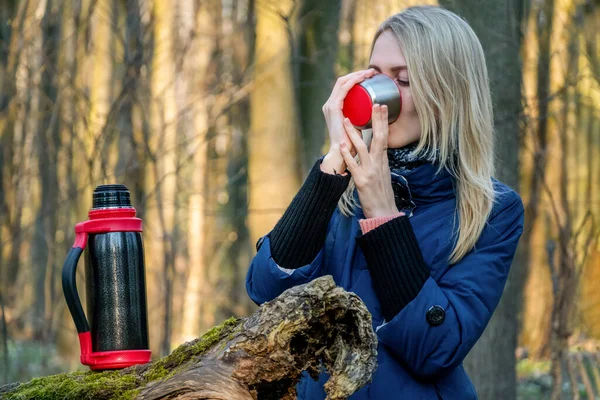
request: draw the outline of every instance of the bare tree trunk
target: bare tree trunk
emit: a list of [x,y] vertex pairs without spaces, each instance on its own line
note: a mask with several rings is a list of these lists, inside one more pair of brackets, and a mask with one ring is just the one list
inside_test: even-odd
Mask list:
[[[585,388],[586,389],[587,399],[595,399],[595,396],[592,383],[589,377],[584,356],[581,352],[577,352],[577,353],[573,355],[573,362],[577,364],[578,370]],[[590,368],[593,369],[593,364]]]
[[[33,309],[33,339],[45,341],[48,337],[49,331],[48,321],[52,313],[48,312],[52,305],[45,303],[47,299],[52,301],[56,295],[52,293],[56,266],[54,240],[57,225],[58,203],[58,177],[57,173],[58,155],[61,146],[59,134],[58,122],[57,85],[56,78],[58,50],[58,44],[60,40],[60,29],[59,18],[53,6],[53,0],[47,0],[41,21],[42,47],[41,62],[43,67],[41,81],[39,108],[42,119],[38,125],[37,138],[37,158],[39,167],[40,201],[35,222],[35,230],[32,246],[32,265],[34,269],[34,280],[33,291],[35,298]],[[50,286],[46,285],[49,280]]]
[[[18,179],[14,179],[19,167],[16,161],[18,154],[22,154],[22,148],[15,143],[17,137],[15,124],[19,110],[23,105],[17,91],[17,74],[21,61],[21,54],[24,47],[20,40],[23,31],[29,6],[29,1],[25,0],[19,3],[18,9],[11,9],[16,15],[7,15],[12,21],[9,29],[3,30],[3,43],[8,44],[8,51],[6,57],[2,57],[2,73],[0,93],[2,97],[0,101],[0,170],[0,189],[2,193],[0,201],[0,227],[4,224],[10,235],[10,240],[0,241],[0,245],[5,252],[4,257],[9,256],[0,273],[1,281],[5,286],[5,301],[10,305],[17,292],[15,285],[19,272],[19,256],[21,248],[21,211],[24,205],[18,200],[23,183]],[[6,12],[11,12],[9,6]]]
[[358,0],[343,0],[342,4],[339,39],[340,43],[339,44],[340,49],[338,53],[338,60],[340,75],[343,75],[352,72],[355,68],[355,48],[356,44],[355,35],[355,28],[356,14]]
[[359,297],[336,286],[331,276],[326,276],[288,290],[276,299],[263,305],[249,318],[240,320],[232,318],[209,332],[200,339],[180,346],[172,355],[145,365],[112,372],[60,375],[37,380],[28,384],[0,386],[0,397],[31,399],[43,397],[50,400],[87,398],[104,399],[123,397],[147,400],[162,399],[220,399],[225,400],[278,399],[291,400],[296,398],[295,386],[304,370],[316,377],[323,366],[331,376],[324,387],[329,399],[345,399],[369,382],[377,367],[377,340],[372,328],[371,315]]
[[[578,28],[581,17],[581,7],[576,7],[569,22],[571,34],[568,38],[566,57],[567,63],[566,74],[564,78],[565,94],[562,100],[562,106],[560,124],[557,132],[560,149],[553,164],[557,167],[552,175],[556,177],[556,181],[549,184],[553,185],[558,184],[558,190],[550,189],[546,183],[545,189],[550,200],[551,210],[548,217],[557,234],[550,236],[557,237],[557,249],[558,257],[557,262],[550,264],[551,273],[553,284],[553,293],[551,342],[552,376],[559,381],[553,381],[552,399],[560,399],[562,384],[562,366],[566,364],[569,375],[574,375],[572,361],[569,357],[568,342],[574,331],[574,313],[576,309],[576,301],[581,268],[578,262],[578,233],[574,231],[574,213],[571,208],[568,188],[572,174],[568,166],[568,158],[571,145],[569,119],[571,102],[576,98],[576,87],[571,87],[578,78],[579,68],[579,32]],[[571,379],[573,396],[578,399],[578,392],[577,383]],[[555,255],[549,254],[549,258],[553,261]],[[584,208],[584,214],[590,208],[578,206]]]
[[0,308],[1,318],[0,322],[2,323],[1,329],[3,353],[3,377],[4,382],[8,383],[8,378],[10,369],[8,341],[8,333],[6,315],[4,299],[2,292],[4,291],[0,287]]
[[[572,322],[574,307],[574,301],[577,288],[578,278],[577,270],[574,260],[573,250],[570,246],[568,239],[570,235],[563,227],[559,226],[560,233],[558,243],[549,239],[548,249],[553,285],[554,299],[552,307],[552,322],[551,351],[552,400],[561,400],[563,366],[567,366],[569,374],[571,369],[568,358],[568,341],[572,334]],[[556,257],[554,253],[558,249],[558,260],[554,261]]]
[[171,349],[173,301],[173,286],[175,278],[175,267],[174,263],[177,253],[177,248],[174,244],[175,222],[175,197],[177,193],[177,139],[176,135],[177,115],[175,96],[176,67],[174,57],[174,8],[172,4],[162,1],[153,1],[153,7],[155,47],[153,57],[152,72],[153,128],[155,137],[151,141],[151,147],[156,154],[152,162],[154,185],[150,186],[154,199],[155,214],[146,220],[155,224],[153,235],[157,241],[155,257],[161,270],[162,304],[164,311],[162,318],[162,333],[160,348],[161,354],[168,354]]
[[140,123],[136,123],[135,107],[139,107],[140,98],[146,94],[138,88],[143,85],[141,69],[147,63],[141,18],[140,0],[124,0],[126,15],[124,49],[124,57],[125,71],[121,79],[121,85],[124,95],[117,113],[118,141],[119,160],[116,167],[115,176],[120,177],[131,193],[132,201],[138,212],[138,216],[143,216],[143,205],[145,194],[145,166],[146,160],[143,141],[143,136],[140,130]]
[[303,173],[306,175],[318,157],[322,154],[327,134],[325,121],[322,112],[322,105],[326,102],[333,86],[335,74],[334,68],[338,52],[338,29],[340,24],[341,0],[303,0],[298,18],[299,41],[299,59],[294,61],[293,66],[299,69],[299,80],[297,90],[297,97],[300,120],[303,167]]
[[[11,21],[14,19],[16,10],[16,2],[3,2],[0,6],[0,20],[3,24],[0,28],[0,41],[3,45],[0,49],[0,86],[0,277],[3,282],[8,278],[5,273],[6,266],[4,250],[6,247],[3,242],[4,238],[2,234],[9,225],[9,212],[5,192],[6,181],[5,174],[5,165],[10,159],[9,145],[8,140],[13,135],[8,133],[6,128],[10,129],[10,118],[8,114],[8,109],[13,97],[14,89],[6,91],[6,84],[11,85],[10,78],[4,78],[10,74],[8,63],[11,39]],[[0,286],[0,294],[5,289]],[[4,352],[8,352],[7,347]]]
[[297,119],[294,92],[289,83],[294,80],[290,64],[291,52],[288,35],[295,2],[291,0],[283,0],[269,8],[255,2],[256,29],[254,89],[251,95],[251,130],[248,136],[249,174],[249,209],[248,224],[251,243],[256,243],[258,239],[272,229],[287,207],[300,186],[300,174],[297,144]]
[[525,292],[529,294],[525,299],[523,325],[524,342],[529,346],[533,356],[538,357],[549,353],[550,329],[551,320],[549,307],[538,299],[543,298],[549,298],[552,294],[545,264],[545,254],[535,250],[544,244],[544,236],[543,219],[538,218],[542,204],[543,190],[542,183],[545,178],[548,154],[548,128],[550,104],[551,100],[550,91],[551,62],[552,58],[551,49],[551,42],[555,9],[555,0],[543,0],[536,12],[536,35],[538,39],[537,56],[536,100],[537,112],[535,116],[535,122],[530,139],[533,147],[533,161],[529,172],[527,185],[524,190],[528,197],[525,207],[526,226],[530,228],[524,230],[521,240],[522,258],[529,267]]
[[[24,215],[35,215],[36,202],[39,198],[39,194],[34,191],[40,186],[35,184],[34,177],[38,166],[34,157],[37,150],[34,145],[34,133],[38,130],[39,119],[31,116],[38,116],[38,105],[40,93],[41,49],[41,35],[39,29],[40,22],[39,17],[43,16],[43,6],[40,13],[34,13],[40,4],[29,1],[23,11],[23,18],[18,40],[15,44],[19,49],[15,61],[15,107],[11,129],[14,134],[12,142],[13,150],[11,167],[9,171],[14,194],[10,206],[14,213],[11,219],[11,229],[10,233],[12,240],[9,263],[10,267],[16,276],[14,284],[14,295],[7,301],[23,314],[31,305],[31,300],[35,301],[35,297],[25,298],[17,294],[26,289],[30,285],[23,278],[34,267],[29,263],[21,263],[24,248],[23,244],[32,239],[32,228],[27,232],[24,228],[23,223]],[[19,318],[15,320],[16,330],[20,331],[31,328],[33,313],[27,313],[28,318]]]
[[[250,110],[249,95],[245,94],[241,99],[230,98],[231,107],[228,112],[228,125],[227,178],[227,202],[223,206],[222,216],[224,220],[228,246],[220,271],[222,276],[220,280],[225,295],[217,310],[217,320],[229,315],[245,315],[253,304],[245,292],[245,277],[254,249],[249,241],[248,229],[246,223],[248,212],[247,196],[248,190],[248,152],[247,137],[250,124]],[[247,5],[245,19],[235,18],[244,5],[245,0],[237,0],[232,5],[231,16],[223,25],[221,64],[226,75],[231,77],[231,82],[234,88],[242,89],[248,80],[253,61],[255,28],[254,23],[254,0]]]
[[[61,197],[62,215],[58,228],[62,233],[62,241],[57,240],[57,244],[62,251],[59,263],[63,260],[69,247],[73,244],[75,237],[74,225],[83,217],[78,212],[82,199],[79,192],[79,185],[83,183],[82,177],[87,174],[81,169],[87,165],[85,161],[86,154],[80,147],[80,138],[83,115],[79,108],[82,103],[82,96],[83,90],[79,80],[80,65],[84,63],[84,37],[83,32],[86,25],[86,16],[83,9],[82,0],[64,2],[62,9],[62,29],[65,37],[62,44],[62,67],[64,75],[64,85],[61,89],[61,133],[63,140],[63,156],[65,163],[59,176],[66,181]],[[59,355],[64,359],[76,359],[79,355],[79,349],[72,346],[73,341],[77,338],[75,330],[65,329],[55,329],[57,334],[54,340]],[[56,317],[55,325],[59,328],[73,325],[72,318],[60,295],[59,304],[55,309]]]
[[188,212],[189,226],[187,233],[188,253],[189,262],[181,275],[184,279],[184,293],[181,302],[181,320],[184,321],[179,332],[178,341],[186,341],[198,336],[201,331],[205,304],[213,300],[208,294],[207,290],[210,286],[206,281],[206,272],[207,264],[205,255],[208,251],[211,234],[206,228],[208,196],[206,189],[206,181],[209,175],[207,162],[211,106],[208,94],[211,90],[210,82],[215,79],[214,59],[217,39],[201,27],[210,26],[220,27],[217,17],[221,10],[219,2],[207,1],[192,7],[193,25],[180,33],[182,39],[187,38],[181,45],[187,47],[187,55],[184,61],[183,72],[187,79],[186,102],[180,107],[189,107],[189,126],[187,136],[187,146],[192,157],[190,161],[190,180],[189,195],[186,199]]
[[[465,17],[479,37],[486,55],[488,69],[494,106],[494,121],[497,137],[495,154],[497,161],[497,178],[514,188],[518,188],[519,123],[521,90],[521,74],[519,62],[520,40],[520,26],[522,18],[522,0],[515,0],[500,2],[493,0],[484,2],[472,0],[451,0],[439,2]],[[522,283],[524,275],[524,264],[517,258],[513,264],[502,298],[484,333],[465,360],[465,366],[474,383],[480,399],[516,399],[516,387],[515,350],[517,346],[519,305],[522,294]]]

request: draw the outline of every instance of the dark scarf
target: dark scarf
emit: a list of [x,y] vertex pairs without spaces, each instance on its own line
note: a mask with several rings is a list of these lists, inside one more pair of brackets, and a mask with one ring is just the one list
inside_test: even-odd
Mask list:
[[407,181],[403,176],[406,172],[410,171],[419,166],[428,162],[427,157],[420,155],[413,155],[411,154],[417,146],[417,141],[404,147],[393,149],[387,149],[388,160],[391,172],[394,174],[399,175],[398,179],[392,179],[392,187],[394,192],[395,202],[398,209],[403,212],[409,217],[412,216],[413,211],[416,206],[412,199],[410,189]]
[[417,141],[401,148],[391,149],[387,149],[388,160],[391,171],[395,172],[400,175],[404,172],[410,171],[416,167],[425,163],[428,162],[427,158],[423,156],[410,154],[417,148]]

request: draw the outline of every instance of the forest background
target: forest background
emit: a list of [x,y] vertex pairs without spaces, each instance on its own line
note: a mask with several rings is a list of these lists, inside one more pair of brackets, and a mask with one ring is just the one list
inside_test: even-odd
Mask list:
[[[1,0],[0,5],[0,384],[80,368],[76,331],[61,292],[61,267],[74,238],[74,224],[86,219],[95,185],[123,182],[131,192],[133,203],[143,221],[151,346],[156,358],[232,315],[247,316],[256,308],[245,292],[244,279],[258,239],[269,231],[286,208],[316,159],[327,150],[327,134],[321,110],[338,76],[366,67],[373,34],[380,21],[410,5],[439,4],[435,1],[383,0]],[[600,0],[442,0],[438,3],[462,15],[480,36],[486,55],[495,107],[497,176],[522,194],[526,210],[526,226],[503,299],[487,330],[465,363],[482,399],[546,398],[553,389],[567,398],[599,396],[600,283]],[[79,287],[84,289],[83,268],[79,268]]]

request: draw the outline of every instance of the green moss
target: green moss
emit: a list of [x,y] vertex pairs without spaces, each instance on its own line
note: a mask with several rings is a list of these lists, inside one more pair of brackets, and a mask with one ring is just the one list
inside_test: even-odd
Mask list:
[[116,400],[131,400],[135,399],[138,395],[140,390],[138,389],[134,389],[126,391],[114,398]]
[[133,399],[137,393],[137,388],[141,382],[134,375],[123,374],[119,371],[107,371],[105,372],[77,372],[69,374],[65,373],[47,377],[37,378],[19,387],[15,392],[7,394],[4,398],[8,400],[26,400],[79,399],[107,399],[112,398],[126,400]]
[[232,335],[232,328],[238,325],[239,319],[232,317],[207,332],[194,343],[180,346],[170,355],[154,362],[149,366],[142,378],[119,370],[115,371],[93,372],[80,372],[66,373],[35,379],[18,387],[15,391],[5,395],[1,400],[45,400],[68,399],[87,400],[98,399],[133,400],[139,393],[139,387],[149,382],[167,378],[175,374],[177,368],[195,356],[202,354],[226,335]]
[[234,327],[238,325],[239,319],[235,317],[231,317],[220,325],[214,327],[208,331],[200,338],[195,342],[179,346],[172,354],[154,362],[144,375],[144,381],[149,382],[168,378],[172,376],[176,373],[176,369],[195,356],[200,355],[209,349],[231,331]]
[[161,379],[165,377],[169,374],[169,371],[162,365],[156,365],[158,366],[154,366],[150,369],[144,374],[144,380],[147,382],[155,381]]
[[229,330],[237,325],[239,318],[231,317],[220,325],[214,327],[208,331],[191,346],[181,346],[174,351],[171,355],[165,358],[174,361],[179,365],[191,356],[199,355],[202,354],[220,340],[224,334],[229,333]]

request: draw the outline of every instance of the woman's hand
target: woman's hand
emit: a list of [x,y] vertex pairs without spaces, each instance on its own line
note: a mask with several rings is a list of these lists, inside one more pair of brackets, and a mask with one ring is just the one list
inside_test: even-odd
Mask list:
[[388,113],[387,106],[382,106],[375,104],[372,111],[372,118],[373,136],[370,151],[355,128],[348,119],[344,119],[343,125],[346,133],[360,157],[360,166],[352,155],[348,145],[340,144],[341,153],[348,168],[354,179],[362,208],[366,218],[371,218],[389,216],[399,212],[395,202],[391,181],[391,174],[388,162],[387,152],[388,134]]
[[340,145],[345,142],[351,154],[356,154],[355,147],[347,135],[344,126],[344,117],[342,111],[345,97],[353,86],[373,76],[377,72],[373,69],[360,71],[354,72],[342,77],[338,78],[330,96],[322,108],[330,138],[330,149],[323,161],[321,168],[324,172],[333,173],[342,173],[347,169],[340,151]]

